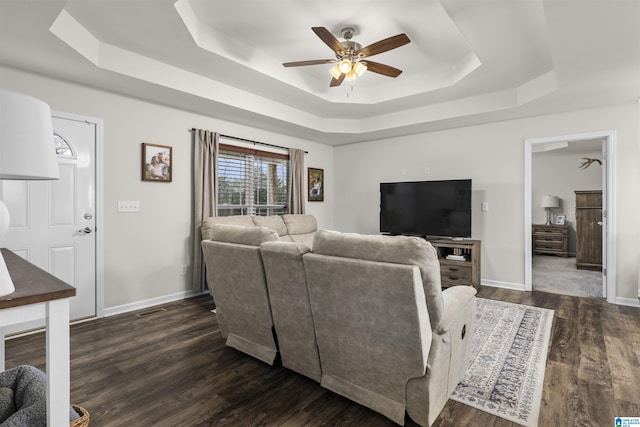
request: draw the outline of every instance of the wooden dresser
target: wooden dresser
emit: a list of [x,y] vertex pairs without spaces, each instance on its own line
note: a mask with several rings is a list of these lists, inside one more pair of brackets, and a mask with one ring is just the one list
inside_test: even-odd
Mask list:
[[594,191],[575,191],[576,201],[576,265],[578,269],[602,270],[602,235],[603,231],[602,226],[602,190],[596,190]]
[[568,247],[569,227],[566,225],[554,225],[532,224],[532,242],[533,246],[532,250],[533,254],[550,254],[564,257],[568,257]]

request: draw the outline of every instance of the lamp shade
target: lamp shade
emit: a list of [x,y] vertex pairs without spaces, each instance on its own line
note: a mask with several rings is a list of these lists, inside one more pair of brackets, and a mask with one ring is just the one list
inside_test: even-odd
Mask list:
[[[28,180],[59,179],[57,158],[53,138],[53,129],[50,108],[45,102],[27,95],[0,88],[0,180]],[[8,295],[14,292],[15,288],[3,258],[0,253],[0,297]],[[9,224],[9,213],[5,204],[0,199],[0,244]]]
[[544,208],[558,208],[559,206],[559,199],[557,196],[553,196],[549,195],[550,196],[543,196],[541,206]]
[[53,131],[50,107],[44,102],[30,96],[0,88],[0,179],[26,180],[59,179],[57,159],[53,139]]

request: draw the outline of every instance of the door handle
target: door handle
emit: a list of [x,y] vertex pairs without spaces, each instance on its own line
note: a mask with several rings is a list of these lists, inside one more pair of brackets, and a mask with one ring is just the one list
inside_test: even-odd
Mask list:
[[83,229],[78,230],[78,232],[82,233],[89,234],[93,231],[92,230],[90,227],[86,227]]
[[602,226],[603,222],[602,221],[598,221],[597,224],[600,226]]

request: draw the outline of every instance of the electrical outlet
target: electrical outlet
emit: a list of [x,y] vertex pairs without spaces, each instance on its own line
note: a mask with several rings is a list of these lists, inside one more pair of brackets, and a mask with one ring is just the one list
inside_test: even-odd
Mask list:
[[489,202],[482,202],[481,207],[481,211],[485,212],[488,211],[489,211]]
[[187,265],[182,265],[180,271],[181,275],[186,275],[187,273]]

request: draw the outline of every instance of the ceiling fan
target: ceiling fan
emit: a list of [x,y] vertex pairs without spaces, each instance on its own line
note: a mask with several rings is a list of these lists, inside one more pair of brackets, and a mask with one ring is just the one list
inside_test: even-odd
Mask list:
[[365,58],[391,50],[409,43],[410,39],[403,33],[379,41],[363,48],[361,44],[351,40],[355,32],[354,28],[350,27],[342,29],[342,36],[346,41],[340,42],[326,27],[311,27],[315,34],[335,52],[336,59],[309,60],[283,63],[284,67],[292,67],[336,63],[330,70],[332,77],[330,87],[339,86],[345,79],[352,80],[363,75],[366,70],[394,78],[401,74],[402,70],[383,64],[371,61]]

